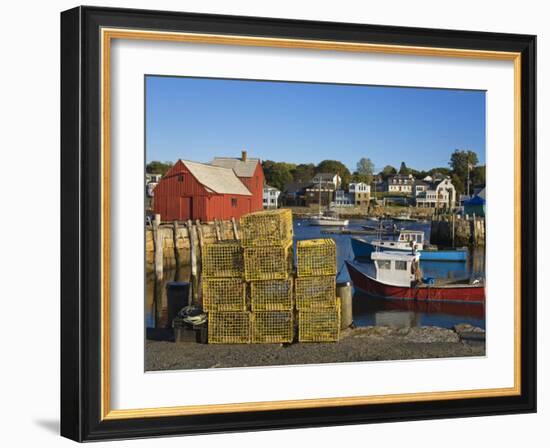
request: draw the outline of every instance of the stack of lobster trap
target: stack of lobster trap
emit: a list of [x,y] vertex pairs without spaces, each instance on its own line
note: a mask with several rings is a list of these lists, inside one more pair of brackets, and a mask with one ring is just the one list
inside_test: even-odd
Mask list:
[[338,340],[340,324],[340,306],[335,294],[336,252],[334,241],[329,239],[301,241],[297,243],[297,272],[294,271],[293,236],[292,214],[290,210],[283,209],[253,213],[243,216],[240,221],[241,241],[221,242],[205,245],[202,258],[202,292],[203,308],[208,314],[208,343],[290,343],[294,341],[295,315],[298,319],[299,342],[321,342]]

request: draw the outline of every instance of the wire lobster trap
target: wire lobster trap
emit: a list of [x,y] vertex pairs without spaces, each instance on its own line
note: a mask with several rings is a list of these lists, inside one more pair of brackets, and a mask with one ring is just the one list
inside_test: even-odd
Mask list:
[[291,278],[283,280],[266,280],[252,281],[250,284],[250,294],[252,311],[284,311],[293,309],[293,283]]
[[240,218],[241,242],[244,247],[271,246],[284,246],[293,239],[293,233],[292,212],[288,209],[273,210],[263,211],[247,214]]
[[274,280],[276,279],[283,280],[288,278],[293,266],[293,261],[292,242],[288,242],[285,246],[244,247],[244,273],[246,281],[263,280]]
[[320,308],[299,310],[298,315],[298,338],[299,342],[338,342],[340,334],[341,308],[340,300],[336,299],[336,307],[330,308]]
[[294,332],[293,311],[262,311],[260,312],[253,312],[251,316],[252,339],[252,343],[291,343],[294,338]]
[[336,275],[337,271],[336,258],[336,245],[333,239],[313,239],[309,240],[297,241],[297,277],[313,276]]
[[250,312],[245,311],[237,312],[210,312],[208,316],[208,343],[215,344],[243,344],[250,343],[251,337]]
[[242,248],[237,240],[234,242],[220,242],[205,244],[202,251],[202,275],[205,277],[242,277],[244,272],[244,264]]
[[336,278],[333,274],[329,276],[297,277],[295,280],[295,294],[296,308],[299,310],[313,308],[332,308],[336,306]]
[[203,309],[206,311],[246,311],[246,283],[240,278],[202,278],[202,291]]

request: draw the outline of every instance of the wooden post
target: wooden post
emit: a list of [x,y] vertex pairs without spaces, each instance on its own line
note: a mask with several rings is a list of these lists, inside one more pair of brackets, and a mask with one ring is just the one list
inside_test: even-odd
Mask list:
[[189,305],[193,304],[192,303],[192,299],[196,299],[198,296],[197,292],[198,286],[198,280],[197,276],[198,272],[197,261],[197,256],[195,244],[196,240],[196,234],[195,229],[191,220],[187,220],[187,225],[190,243],[190,253],[191,275],[191,287],[192,291],[190,295],[190,301]]
[[198,239],[199,245],[201,249],[201,257],[202,255],[202,249],[204,242],[203,232],[200,221],[198,218],[195,223],[198,235]]
[[220,232],[218,219],[214,221],[216,234],[217,241],[221,241],[222,238],[221,237]]
[[176,270],[178,270],[181,264],[179,259],[179,255],[177,246],[178,234],[178,221],[174,219],[173,226],[173,232],[174,250],[175,260]]
[[455,245],[455,216],[453,213],[452,218],[452,246],[454,249]]
[[156,214],[153,223],[153,228],[154,250],[155,248],[154,256],[155,274],[157,280],[162,280],[163,276],[163,240],[162,235],[160,231],[160,224],[161,220],[160,218],[160,214]]
[[240,239],[239,234],[237,227],[235,218],[233,217],[232,216],[231,220],[233,228],[234,237],[237,241],[238,240]]

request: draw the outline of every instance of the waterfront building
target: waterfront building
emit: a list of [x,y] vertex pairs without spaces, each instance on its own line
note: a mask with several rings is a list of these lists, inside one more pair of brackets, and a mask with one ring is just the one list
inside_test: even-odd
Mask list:
[[423,184],[417,184],[423,188],[417,189],[415,187],[415,199],[417,207],[428,207],[449,209],[456,207],[456,190],[449,177],[445,178],[436,180],[432,182],[423,182]]
[[368,206],[370,201],[371,195],[371,187],[367,183],[361,182],[353,182],[349,184],[349,193],[352,198],[354,205],[361,206]]
[[341,185],[342,179],[338,174],[332,173],[318,173],[312,178],[311,183],[318,184],[320,183],[324,185],[328,184],[332,184],[334,190],[339,189]]
[[263,205],[264,209],[278,208],[278,201],[281,191],[276,188],[272,187],[268,185],[264,185],[263,190]]
[[407,175],[402,174],[398,174],[388,178],[388,192],[392,193],[413,194],[413,186],[415,182],[415,178],[411,174]]
[[215,166],[232,169],[236,175],[244,184],[252,194],[252,206],[254,210],[261,210],[263,206],[263,187],[265,183],[265,178],[260,159],[256,158],[248,157],[247,150],[242,150],[240,158],[222,157],[215,157],[211,164]]
[[161,221],[188,220],[194,220],[198,219],[204,222],[216,220],[225,220],[233,218],[238,219],[244,214],[262,209],[262,196],[259,202],[238,176],[233,169],[190,161],[178,160],[174,166],[163,176],[155,189],[154,213],[161,214]]

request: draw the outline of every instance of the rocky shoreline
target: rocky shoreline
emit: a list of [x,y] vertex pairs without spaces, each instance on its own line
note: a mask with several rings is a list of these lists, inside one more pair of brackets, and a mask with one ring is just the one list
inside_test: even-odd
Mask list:
[[478,356],[485,356],[485,331],[464,323],[450,329],[435,327],[418,327],[402,328],[378,326],[356,328],[343,331],[339,343],[256,344],[230,345],[200,344],[192,342],[176,343],[169,340],[146,340],[145,367],[146,371],[193,369],[310,364],[391,360],[400,360]]

